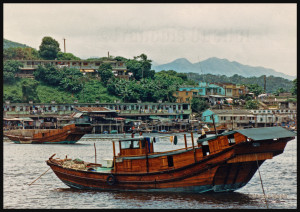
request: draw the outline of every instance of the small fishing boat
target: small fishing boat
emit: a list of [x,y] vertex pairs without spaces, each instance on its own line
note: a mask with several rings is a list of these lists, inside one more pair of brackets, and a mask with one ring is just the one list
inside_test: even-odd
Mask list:
[[89,124],[71,124],[65,126],[60,129],[22,129],[6,131],[4,132],[4,136],[5,136],[15,143],[22,144],[73,144],[80,140],[84,135],[92,132],[92,126]]
[[[118,141],[113,141],[113,158],[107,161],[106,165],[85,162],[77,159],[73,160],[68,158],[63,159],[57,158],[53,158],[55,154],[50,157],[46,162],[61,181],[71,188],[82,189],[101,190],[163,192],[187,192],[192,193],[215,192],[230,192],[245,186],[266,159],[271,159],[283,152],[287,142],[295,138],[295,133],[289,131],[281,127],[269,127],[265,128],[258,128],[237,130],[226,132],[222,134],[197,139],[197,145],[194,145],[193,133],[191,135],[192,145],[188,147],[185,134],[184,136],[185,148],[170,151],[160,152],[154,152],[155,143],[160,141],[154,138],[144,137],[126,139],[122,139]],[[118,142],[119,152],[116,156],[116,151],[115,142]]]
[[116,130],[112,130],[111,129],[110,134],[118,134],[118,131]]
[[173,133],[165,130],[160,130],[162,131],[158,131],[158,133],[163,134],[168,134]]

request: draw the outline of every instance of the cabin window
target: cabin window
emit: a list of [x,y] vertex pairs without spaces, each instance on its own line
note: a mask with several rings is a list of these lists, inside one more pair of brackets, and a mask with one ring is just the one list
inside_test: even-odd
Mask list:
[[173,156],[167,156],[168,164],[169,167],[173,167],[174,165],[173,160]]
[[229,146],[233,145],[234,144],[235,144],[234,134],[230,134],[232,135],[228,135]]
[[126,149],[130,148],[131,142],[132,141],[125,141],[121,142],[121,147],[122,149]]
[[202,148],[203,156],[209,155],[210,153],[209,146],[207,145],[202,145]]

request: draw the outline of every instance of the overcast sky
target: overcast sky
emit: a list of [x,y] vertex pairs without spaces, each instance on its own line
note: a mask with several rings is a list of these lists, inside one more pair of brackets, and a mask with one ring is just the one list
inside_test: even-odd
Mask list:
[[231,61],[236,61],[245,65],[260,66],[290,75],[296,76],[296,30],[297,4],[204,4],[200,3],[194,4],[144,4],[4,4],[4,38],[12,41],[21,43],[38,49],[43,37],[50,36],[59,42],[61,51],[64,51],[63,37],[66,39],[66,51],[84,59],[91,57],[102,57],[107,56],[107,52],[114,56],[122,56],[130,59],[143,53],[156,63],[161,64],[167,63],[179,58],[185,58],[194,63],[213,57],[225,58]]

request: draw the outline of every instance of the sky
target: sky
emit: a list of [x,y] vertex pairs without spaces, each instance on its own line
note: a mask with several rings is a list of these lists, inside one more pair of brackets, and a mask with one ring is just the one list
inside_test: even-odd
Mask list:
[[29,4],[7,3],[3,5],[3,28],[4,38],[19,43],[25,44],[38,50],[44,36],[49,36],[59,42],[61,51],[64,51],[64,37],[66,44],[66,52],[71,53],[82,59],[93,57],[104,57],[108,55],[124,57],[130,59],[143,53],[155,64],[163,64],[171,62],[179,58],[187,58],[190,62],[195,63],[214,57],[238,62],[244,65],[265,67],[293,76],[297,75],[297,64],[296,59],[297,47],[297,23],[297,4],[288,3],[274,4],[233,3],[227,4],[214,3],[210,4],[199,3],[175,4],[152,4],[148,3],[138,4],[134,3],[118,4],[101,3],[95,4],[59,4],[33,3]]

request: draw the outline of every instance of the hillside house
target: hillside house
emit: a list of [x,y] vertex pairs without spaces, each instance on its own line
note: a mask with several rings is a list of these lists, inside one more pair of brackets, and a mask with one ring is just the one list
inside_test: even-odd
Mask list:
[[102,63],[110,63],[112,67],[112,71],[114,74],[114,76],[118,78],[129,79],[130,75],[130,74],[127,70],[126,64],[124,63],[125,62],[112,60],[113,61],[111,61],[89,60],[19,60],[23,65],[23,67],[20,67],[20,71],[19,72],[16,76],[20,77],[24,77],[33,78],[33,74],[36,69],[37,69],[39,65],[43,66],[47,64],[51,64],[59,68],[67,67],[79,69],[82,73],[85,73],[89,75],[98,76],[98,72],[97,71],[99,67]]

